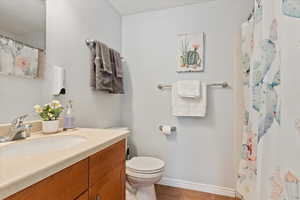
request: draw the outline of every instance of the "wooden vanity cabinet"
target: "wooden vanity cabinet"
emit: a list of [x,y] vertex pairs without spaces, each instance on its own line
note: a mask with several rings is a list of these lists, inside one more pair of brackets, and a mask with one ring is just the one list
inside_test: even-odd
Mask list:
[[125,200],[125,139],[91,156],[37,183],[5,199],[6,200]]
[[125,178],[124,173],[125,175],[124,168],[124,164],[116,166],[111,172],[110,172],[106,174],[103,178],[90,188],[89,189],[89,194],[90,200],[125,200]]
[[87,190],[85,193],[79,196],[76,200],[89,200],[89,195]]
[[85,192],[88,188],[88,174],[87,174],[89,167],[89,163],[87,158],[47,178],[19,192],[7,198],[7,200],[73,200],[77,198],[81,194]]
[[102,151],[90,156],[89,160],[90,164],[89,181],[89,194],[90,200],[125,200],[125,144],[125,140],[122,141],[111,146],[107,148]]

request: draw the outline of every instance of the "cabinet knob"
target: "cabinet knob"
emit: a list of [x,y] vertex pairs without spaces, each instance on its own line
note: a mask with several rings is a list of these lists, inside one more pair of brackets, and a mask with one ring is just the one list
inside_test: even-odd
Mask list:
[[96,198],[96,200],[101,200],[100,196],[97,195]]

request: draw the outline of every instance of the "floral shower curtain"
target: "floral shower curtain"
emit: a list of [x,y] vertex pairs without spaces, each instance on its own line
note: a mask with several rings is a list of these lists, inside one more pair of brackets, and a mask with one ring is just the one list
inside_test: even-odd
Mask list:
[[[242,25],[242,66],[244,77],[244,83],[245,115],[241,158],[237,183],[237,194],[240,199],[249,200],[300,200],[299,176],[300,178],[300,159],[295,157],[297,152],[300,152],[300,119],[296,121],[296,126],[299,130],[291,128],[295,123],[290,123],[291,120],[295,120],[286,110],[294,111],[295,119],[300,113],[295,104],[297,97],[300,103],[300,96],[295,95],[297,88],[291,84],[294,79],[299,80],[300,70],[292,72],[294,68],[300,68],[299,64],[299,60],[296,55],[300,56],[300,38],[300,0],[255,0],[255,11],[252,19]],[[292,102],[290,96],[294,97]]]

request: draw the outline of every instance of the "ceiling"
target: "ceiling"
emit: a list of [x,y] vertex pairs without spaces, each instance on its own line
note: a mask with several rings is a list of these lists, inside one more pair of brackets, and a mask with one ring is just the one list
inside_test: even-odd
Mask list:
[[143,12],[168,8],[169,8],[186,5],[199,3],[205,1],[203,0],[110,0],[110,1],[115,8],[123,15],[128,15]]

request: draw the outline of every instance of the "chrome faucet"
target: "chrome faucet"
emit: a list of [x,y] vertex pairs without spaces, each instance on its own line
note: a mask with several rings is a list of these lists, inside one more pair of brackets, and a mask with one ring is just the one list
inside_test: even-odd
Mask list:
[[28,137],[30,138],[32,125],[30,124],[25,125],[24,122],[25,118],[29,115],[25,115],[18,117],[11,122],[11,124],[8,135],[6,136],[0,136],[0,143],[3,142],[7,142],[15,140],[24,139]]

